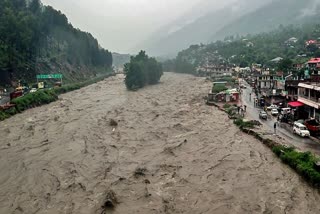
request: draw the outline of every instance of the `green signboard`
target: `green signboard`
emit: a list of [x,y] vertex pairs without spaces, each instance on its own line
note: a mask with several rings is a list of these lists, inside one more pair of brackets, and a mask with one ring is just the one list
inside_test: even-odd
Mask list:
[[62,74],[39,74],[41,75],[37,75],[36,78],[39,79],[62,79]]

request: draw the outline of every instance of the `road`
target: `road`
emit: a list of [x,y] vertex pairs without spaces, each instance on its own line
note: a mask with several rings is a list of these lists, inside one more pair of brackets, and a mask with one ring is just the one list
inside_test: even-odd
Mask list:
[[2,98],[1,100],[0,98],[0,105],[2,105],[10,101],[10,97],[6,96],[2,96],[1,94]]
[[[277,135],[283,138],[290,144],[304,151],[311,151],[316,154],[320,155],[320,144],[316,142],[310,138],[303,138],[297,135],[293,134],[292,130],[290,126],[286,124],[281,124],[281,125],[277,127]],[[270,135],[274,133],[274,123],[277,122],[277,118],[270,115],[270,112],[267,113],[271,116],[266,120],[259,119],[259,113],[262,109],[258,107],[254,107],[254,103],[253,101],[255,96],[252,92],[252,88],[247,84],[246,83],[247,88],[243,90],[242,97],[241,95],[242,100],[242,104],[247,106],[247,115],[246,115],[248,118],[260,121],[266,129],[270,134]],[[250,93],[252,93],[251,101],[250,99]]]

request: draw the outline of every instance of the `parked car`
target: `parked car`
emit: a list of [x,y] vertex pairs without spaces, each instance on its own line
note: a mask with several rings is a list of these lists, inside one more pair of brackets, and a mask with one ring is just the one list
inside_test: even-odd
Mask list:
[[310,132],[310,133],[315,135],[319,134],[320,130],[320,126],[319,122],[314,119],[308,119],[310,120],[305,120],[305,123],[304,124]]
[[273,104],[267,107],[268,112],[269,111],[273,109],[278,109],[278,106]]
[[30,91],[30,93],[34,93],[38,90],[36,88],[32,88]]
[[300,135],[302,137],[309,137],[310,135],[310,133],[306,126],[300,123],[296,122],[295,121],[293,128],[293,133]]
[[260,119],[265,119],[266,121],[268,116],[267,113],[264,111],[260,111],[259,116]]
[[12,100],[19,97],[23,96],[23,91],[19,90],[21,91],[17,91],[10,93],[10,100]]
[[278,110],[276,109],[272,109],[271,111],[271,115],[276,116],[279,114]]
[[291,108],[281,108],[280,112],[282,115],[289,114],[291,112]]

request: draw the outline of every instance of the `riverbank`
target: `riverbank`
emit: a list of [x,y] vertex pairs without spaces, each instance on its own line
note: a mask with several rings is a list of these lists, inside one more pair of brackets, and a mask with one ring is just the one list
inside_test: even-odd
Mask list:
[[[212,83],[204,79],[182,74],[165,73],[159,85],[149,86],[135,92],[128,92],[123,83],[123,77],[115,76],[72,92],[61,95],[58,101],[18,114],[0,123],[0,132],[3,133],[0,142],[0,213],[11,213],[15,212],[57,214],[63,213],[90,214],[109,212],[116,214],[131,213],[153,214],[160,213],[231,213],[274,213],[311,214],[319,212],[319,191],[311,187],[297,174],[283,163],[265,146],[253,137],[241,132],[225,114],[216,108],[205,105],[203,99]],[[114,209],[110,211],[110,202],[114,203]],[[117,122],[111,124],[111,119]]]
[[71,92],[69,91],[77,90],[81,88],[98,82],[104,80],[104,79],[114,75],[113,73],[109,73],[83,82],[68,84],[58,88],[50,89],[40,90],[34,93],[30,93],[22,97],[17,98],[11,101],[11,104],[15,105],[14,106],[14,107],[8,109],[2,110],[0,110],[0,121],[4,120],[18,113],[20,113],[28,109],[41,106],[55,101],[58,100],[58,96],[64,93]]
[[[320,158],[309,151],[300,151],[287,142],[277,140],[273,140],[276,134],[272,135],[273,139],[269,136],[264,135],[263,131],[261,129],[262,124],[258,121],[249,120],[245,120],[245,118],[240,117],[240,119],[234,119],[234,124],[238,126],[243,132],[254,137],[268,147],[286,164],[287,164],[299,174],[308,182],[314,187],[319,188],[320,186]],[[233,106],[227,105],[223,105],[223,107],[221,103],[213,103],[213,105],[230,116],[232,119],[234,113]]]

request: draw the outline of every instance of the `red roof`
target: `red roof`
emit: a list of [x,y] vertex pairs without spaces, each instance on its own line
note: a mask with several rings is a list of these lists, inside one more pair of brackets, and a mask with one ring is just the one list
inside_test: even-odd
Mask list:
[[288,105],[292,107],[300,107],[304,105],[304,104],[298,101],[294,101],[296,102],[289,102]]
[[311,59],[310,59],[308,63],[320,63],[320,58],[313,58]]
[[310,44],[314,44],[318,42],[315,40],[310,40],[305,43]]

